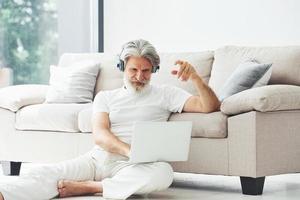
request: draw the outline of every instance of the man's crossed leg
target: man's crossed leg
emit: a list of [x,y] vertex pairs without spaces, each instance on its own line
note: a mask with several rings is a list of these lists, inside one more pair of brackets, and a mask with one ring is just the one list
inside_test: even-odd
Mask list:
[[[64,197],[102,193],[103,198],[125,199],[134,194],[146,194],[151,192],[165,189],[169,187],[173,180],[173,170],[169,164],[161,162],[142,164],[129,164],[119,167],[117,163],[116,168],[105,167],[105,169],[111,172],[99,175],[97,172],[97,164],[103,162],[95,160],[88,155],[85,155],[72,160],[62,162],[58,164],[52,164],[39,167],[34,170],[25,176],[20,176],[18,180],[10,184],[4,186],[0,186],[0,191],[4,197],[0,196],[0,200],[13,200],[17,199],[28,200],[50,199],[56,197]],[[39,190],[36,189],[38,186]]]

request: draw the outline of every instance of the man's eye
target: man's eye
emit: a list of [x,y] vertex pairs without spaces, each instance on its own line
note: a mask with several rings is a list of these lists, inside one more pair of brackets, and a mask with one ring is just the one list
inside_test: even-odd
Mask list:
[[138,70],[134,68],[130,69],[133,71],[137,71]]
[[145,69],[145,70],[142,71],[144,72],[149,72],[150,70],[149,69]]

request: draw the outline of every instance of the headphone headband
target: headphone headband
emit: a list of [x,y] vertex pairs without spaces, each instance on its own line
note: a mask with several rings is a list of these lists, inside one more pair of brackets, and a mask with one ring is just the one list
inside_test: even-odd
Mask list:
[[[123,47],[121,52],[119,56],[119,63],[117,65],[117,69],[118,67],[120,71],[124,72],[125,70],[125,63],[121,58],[121,56],[124,50],[124,47]],[[152,66],[152,68],[151,72],[153,73],[157,72],[157,69],[158,71],[160,67],[159,65],[157,66]]]

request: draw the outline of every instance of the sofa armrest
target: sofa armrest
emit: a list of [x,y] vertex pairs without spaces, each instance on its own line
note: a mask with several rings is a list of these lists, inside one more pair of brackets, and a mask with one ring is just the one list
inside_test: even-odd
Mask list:
[[45,97],[49,86],[47,85],[28,84],[26,85],[17,85],[5,87],[0,89],[0,107],[3,108],[8,109],[14,112],[18,110],[22,107],[27,105],[43,103],[45,101]]
[[266,86],[249,89],[236,94],[229,97],[224,100],[221,105],[221,111],[225,114],[229,115],[233,115],[251,111],[253,110],[263,112],[285,110],[291,110],[300,109],[300,86],[288,85],[268,85]]
[[252,178],[281,174],[299,172],[300,170],[300,152],[299,148],[300,144],[300,136],[299,132],[300,128],[300,110],[290,110],[288,111],[262,112],[253,111],[229,117],[228,120],[228,143],[229,175],[235,176],[239,176],[254,177]]

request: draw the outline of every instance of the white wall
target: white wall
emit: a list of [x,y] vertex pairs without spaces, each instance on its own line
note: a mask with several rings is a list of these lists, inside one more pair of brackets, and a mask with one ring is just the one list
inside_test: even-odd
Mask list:
[[148,40],[156,46],[159,51],[169,52],[192,51],[214,49],[223,45],[300,45],[300,0],[190,0],[104,0],[104,52],[119,52],[121,45],[129,40],[139,38],[143,38]]

